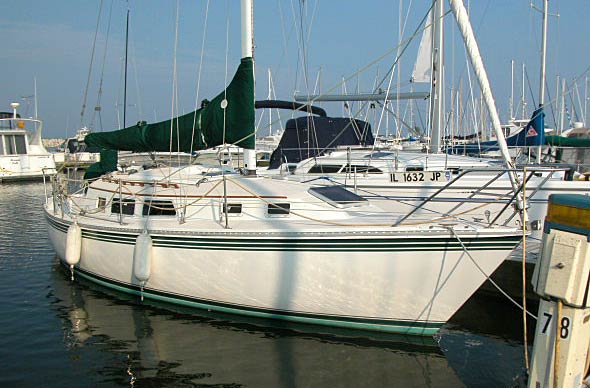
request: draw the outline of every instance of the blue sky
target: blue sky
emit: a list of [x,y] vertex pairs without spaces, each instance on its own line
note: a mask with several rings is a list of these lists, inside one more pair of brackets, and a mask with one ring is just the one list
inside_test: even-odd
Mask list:
[[[277,97],[289,100],[296,91],[305,92],[305,72],[310,90],[317,83],[323,91],[341,92],[343,76],[348,90],[370,91],[377,77],[382,77],[393,63],[398,43],[400,1],[382,0],[355,2],[304,0],[255,0],[255,27],[257,99],[265,99],[268,92],[267,71],[271,68]],[[44,121],[44,137],[64,137],[79,128],[93,41],[100,4],[99,0],[66,1],[62,0],[13,0],[0,2],[0,33],[3,38],[3,46],[0,56],[2,84],[0,91],[0,109],[8,111],[10,101],[20,101],[22,114],[33,115],[33,99],[22,99],[33,94],[33,82],[36,77],[39,115]],[[149,121],[168,119],[173,113],[172,104],[176,1],[152,0],[104,0],[88,94],[87,106],[82,124],[94,126],[95,130],[114,130],[122,120],[122,67],[124,53],[125,17],[128,3],[131,14],[127,125],[141,119]],[[516,99],[520,98],[522,62],[526,64],[528,77],[526,91],[529,108],[538,97],[541,14],[529,8],[529,0],[471,0],[470,7],[472,21],[502,118],[507,119],[510,90],[510,60],[516,63]],[[550,0],[550,12],[561,16],[549,18],[548,71],[549,96],[554,99],[557,74],[570,82],[577,76],[580,101],[568,104],[583,106],[585,72],[590,64],[590,25],[586,20],[590,12],[590,0]],[[209,3],[199,98],[210,98],[222,90],[227,78],[231,78],[239,60],[239,0],[216,0]],[[206,0],[180,0],[177,56],[178,112],[188,112],[194,108],[207,4]],[[461,81],[467,90],[467,75],[463,48],[451,14],[445,21],[447,52],[445,76],[448,90]],[[403,13],[408,15],[403,37],[408,39],[429,7],[429,0],[402,0]],[[402,84],[406,92],[418,44],[417,40],[411,43],[400,63]],[[101,78],[103,82],[101,101],[101,122],[97,116],[92,118]],[[328,114],[342,115],[342,107],[331,105]],[[105,43],[111,3],[112,7],[108,47]],[[356,76],[357,71],[364,68],[386,53],[385,57]],[[536,6],[542,6],[541,0],[535,0]]]

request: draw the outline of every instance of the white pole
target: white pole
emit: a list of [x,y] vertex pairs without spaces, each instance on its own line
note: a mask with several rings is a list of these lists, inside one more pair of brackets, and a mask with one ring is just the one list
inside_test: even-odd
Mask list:
[[526,117],[526,109],[525,90],[525,79],[526,73],[525,69],[525,65],[523,62],[522,69],[522,83],[521,98],[522,110],[522,114],[521,119],[525,119]]
[[[400,52],[402,45],[402,36],[403,32],[402,28],[403,22],[403,0],[399,0],[398,19],[398,48],[396,56],[397,61],[397,92],[399,93],[401,89],[401,63]],[[401,121],[400,105],[400,101],[401,100],[397,99],[396,104],[396,111],[397,117],[395,118],[396,122],[396,133],[399,135],[401,132],[400,119]],[[387,113],[386,118],[386,124],[387,132],[389,132],[389,113]],[[388,102],[386,99],[385,106],[387,106]]]
[[[479,82],[480,87],[489,112],[500,150],[505,163],[506,167],[513,170],[514,168],[501,126],[501,124],[484,65],[465,7],[462,0],[449,0],[453,14],[454,14],[466,45],[467,51]],[[509,175],[514,192],[518,190],[520,185],[519,179],[514,170]],[[523,209],[522,202],[522,197],[519,195],[519,204]]]
[[[267,99],[270,100],[272,99],[271,90],[272,86],[271,85],[271,71],[270,66],[267,70],[268,76],[268,90]],[[268,110],[269,118],[268,116],[269,124],[269,135],[273,135],[272,126],[272,110],[270,107]]]
[[253,57],[253,0],[241,0],[241,38],[242,58]]
[[[241,38],[242,58],[253,57],[253,0],[241,0]],[[254,146],[254,149],[244,149],[243,153],[244,157],[244,164],[246,175],[256,175],[256,150]]]
[[556,77],[556,82],[555,107],[558,112],[557,122],[554,123],[556,131],[558,131],[558,134],[561,134],[561,128],[559,128],[559,124],[561,121],[561,115],[562,113],[560,104],[561,104],[560,92],[561,88],[560,76],[558,74]]
[[[539,103],[539,107],[543,107],[545,98],[545,87],[546,65],[546,55],[547,35],[548,13],[548,0],[544,0],[543,19],[542,37],[541,60],[540,83]],[[537,163],[541,162],[542,145],[539,145],[537,151]],[[544,131],[544,127],[539,130]]]
[[566,79],[562,77],[561,88],[561,100],[560,121],[560,134],[565,128],[565,103],[566,83]]
[[587,111],[588,91],[588,78],[587,76],[585,77],[584,88],[584,127],[588,127],[587,116]]
[[510,115],[509,119],[512,120],[514,119],[513,109],[514,93],[514,60],[511,60],[511,91],[509,105],[509,115]]
[[545,84],[546,62],[546,55],[547,35],[548,13],[548,0],[544,0],[543,19],[542,36],[541,59],[540,79],[539,100],[539,106],[543,106],[545,97]]
[[34,102],[35,116],[34,116],[37,121],[38,118],[38,112],[37,95],[37,88],[36,77],[34,77]]
[[444,5],[443,0],[436,0],[433,16],[433,57],[432,76],[435,83],[432,97],[431,142],[430,151],[433,153],[439,153],[440,151],[443,116],[443,78],[442,74],[443,70],[443,49],[444,39],[443,34],[444,32],[443,27]]

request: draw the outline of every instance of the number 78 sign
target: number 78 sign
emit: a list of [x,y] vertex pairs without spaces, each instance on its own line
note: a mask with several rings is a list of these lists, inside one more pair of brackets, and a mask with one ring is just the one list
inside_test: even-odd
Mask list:
[[[552,334],[555,332],[555,322],[554,322],[557,318],[553,311],[549,312],[543,311],[541,315],[538,317],[538,321],[537,326],[539,329],[539,333],[543,335]],[[568,316],[564,316],[562,315],[559,319],[559,328],[559,337],[564,340],[568,339],[571,329],[571,318]]]

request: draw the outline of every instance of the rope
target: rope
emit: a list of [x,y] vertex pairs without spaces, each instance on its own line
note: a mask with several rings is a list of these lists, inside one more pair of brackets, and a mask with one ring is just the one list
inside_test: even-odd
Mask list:
[[[529,362],[527,340],[527,317],[525,312],[526,310],[526,246],[527,239],[526,232],[526,221],[525,217],[524,212],[521,211],[521,219],[523,240],[522,243],[522,294],[523,316],[522,315],[523,323],[523,334],[524,352],[525,366],[528,376],[529,372]],[[526,195],[526,184],[523,184],[523,198],[527,198]],[[526,180],[526,164],[523,168],[523,176]],[[538,260],[542,259],[539,256]]]
[[506,293],[496,282],[491,279],[490,275],[486,274],[485,272],[473,258],[460,238],[455,231],[452,226],[445,226],[455,237],[458,241],[462,247],[464,251],[472,262],[477,268],[496,289],[515,305],[522,310],[531,317],[536,320],[538,319],[534,314],[528,311],[515,300]]

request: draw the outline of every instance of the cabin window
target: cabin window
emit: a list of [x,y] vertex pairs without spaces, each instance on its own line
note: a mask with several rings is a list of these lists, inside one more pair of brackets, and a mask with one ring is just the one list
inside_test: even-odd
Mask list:
[[7,155],[26,154],[26,143],[24,135],[4,135],[5,150]]
[[[7,130],[13,129],[12,120],[3,120],[1,121],[0,122],[0,129],[4,129]],[[9,117],[12,118],[12,115]],[[1,118],[6,118],[4,117],[0,117]]]
[[14,136],[12,135],[6,135],[5,134],[4,139],[6,146],[6,154],[8,155],[12,155],[16,154],[16,150],[14,142]]
[[111,213],[115,214],[119,214],[119,213],[127,215],[133,215],[135,211],[135,201],[132,199],[123,199],[122,204],[119,198],[114,198],[111,207]]
[[17,155],[18,154],[26,154],[26,145],[25,136],[23,135],[14,135],[15,146]]
[[154,200],[147,203],[144,203],[142,213],[143,216],[176,216],[176,210],[173,203],[170,201]]
[[290,212],[290,204],[288,203],[269,203],[267,209],[267,214],[270,215],[288,215]]
[[5,153],[4,141],[3,136],[0,136],[0,155],[4,155]]
[[97,206],[98,210],[104,212],[106,207],[106,198],[100,197],[98,197],[98,201]]
[[349,172],[354,173],[356,170],[356,173],[382,173],[382,171],[378,168],[370,166],[364,165],[353,165],[349,166],[347,165],[345,169],[346,172]]
[[[242,212],[242,204],[230,203],[228,203],[227,206],[227,214],[241,214]],[[225,214],[226,212],[225,202],[222,207],[222,213]]]
[[322,174],[331,173],[338,173],[340,170],[342,166],[340,165],[327,165],[317,164],[310,168],[311,169],[307,172],[310,173],[318,173]]
[[424,168],[420,166],[409,166],[404,170],[407,172],[424,171]]

